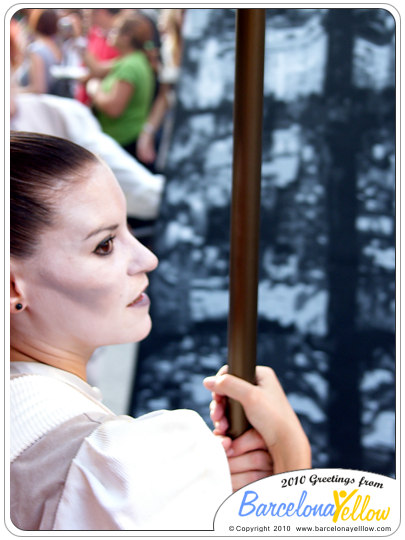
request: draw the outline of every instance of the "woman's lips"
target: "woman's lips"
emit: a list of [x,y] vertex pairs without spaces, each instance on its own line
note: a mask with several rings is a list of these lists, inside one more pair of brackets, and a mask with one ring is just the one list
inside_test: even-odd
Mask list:
[[144,292],[142,292],[136,299],[127,306],[128,307],[132,308],[133,307],[137,307],[146,306],[150,304],[150,300],[146,293]]

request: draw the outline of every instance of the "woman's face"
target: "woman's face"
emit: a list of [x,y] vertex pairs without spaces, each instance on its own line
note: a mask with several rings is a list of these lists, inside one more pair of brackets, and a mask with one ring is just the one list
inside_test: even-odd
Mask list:
[[84,180],[75,182],[58,200],[56,225],[43,233],[36,253],[24,263],[24,271],[26,316],[30,317],[38,337],[56,346],[93,349],[99,346],[117,343],[135,342],[144,338],[150,332],[149,299],[144,293],[148,283],[147,273],[156,268],[158,259],[134,238],[127,227],[126,204],[124,196],[114,176],[104,164],[91,164],[87,174],[83,173]]

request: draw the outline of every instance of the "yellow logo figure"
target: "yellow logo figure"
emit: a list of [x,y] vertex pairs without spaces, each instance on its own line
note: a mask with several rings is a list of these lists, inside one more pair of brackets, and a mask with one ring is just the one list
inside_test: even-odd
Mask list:
[[359,519],[362,521],[371,521],[375,519],[378,521],[387,519],[390,511],[390,507],[386,510],[379,509],[375,510],[371,508],[367,510],[370,500],[370,495],[366,495],[363,501],[363,496],[359,494],[356,498],[353,507],[348,506],[348,503],[357,492],[357,488],[348,494],[343,490],[339,493],[335,489],[333,493],[336,509],[333,519],[334,524],[340,518],[345,521],[351,519],[355,521]]

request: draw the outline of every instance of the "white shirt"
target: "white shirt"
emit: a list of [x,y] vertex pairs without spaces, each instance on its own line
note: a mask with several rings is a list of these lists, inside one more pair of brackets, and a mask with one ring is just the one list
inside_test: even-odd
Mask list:
[[116,416],[99,402],[99,392],[74,375],[42,364],[13,362],[11,369],[12,376],[11,393],[11,440],[13,465],[24,459],[24,452],[35,447],[35,443],[51,433],[65,422],[73,422],[77,414],[104,412],[106,417],[81,443],[77,452],[69,467],[54,517],[52,530],[212,530],[215,513],[221,504],[232,492],[230,475],[226,456],[221,444],[198,414],[190,410],[160,411],[145,415],[137,419],[127,416]]

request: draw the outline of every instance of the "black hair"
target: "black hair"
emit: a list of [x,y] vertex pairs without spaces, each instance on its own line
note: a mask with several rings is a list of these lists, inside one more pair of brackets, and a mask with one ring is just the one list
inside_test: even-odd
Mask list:
[[55,194],[65,186],[72,184],[77,178],[83,178],[87,168],[92,164],[100,163],[98,158],[92,153],[78,145],[62,138],[35,133],[16,131],[11,131],[10,142],[10,249],[11,255],[17,258],[26,258],[33,254],[38,243],[40,235],[44,228],[52,226],[55,215]]

